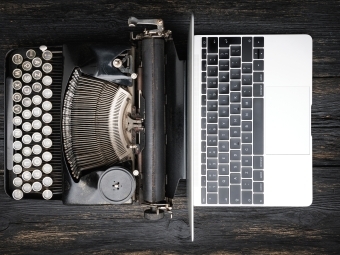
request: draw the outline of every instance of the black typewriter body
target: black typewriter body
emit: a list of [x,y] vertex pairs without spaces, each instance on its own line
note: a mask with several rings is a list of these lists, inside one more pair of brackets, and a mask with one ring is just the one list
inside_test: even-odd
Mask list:
[[149,219],[160,219],[165,211],[171,211],[178,180],[186,178],[185,167],[185,62],[178,59],[170,31],[164,31],[162,20],[138,20],[130,17],[128,25],[147,24],[157,25],[157,29],[148,31],[138,35],[125,45],[84,43],[80,44],[65,44],[61,46],[50,46],[30,47],[11,50],[6,56],[5,64],[5,189],[7,194],[17,200],[24,199],[56,199],[71,205],[116,204],[122,205],[139,204],[150,209],[145,211],[145,217]]

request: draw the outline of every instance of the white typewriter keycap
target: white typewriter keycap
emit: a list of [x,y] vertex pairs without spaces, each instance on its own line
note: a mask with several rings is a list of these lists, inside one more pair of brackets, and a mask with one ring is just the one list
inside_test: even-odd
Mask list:
[[33,130],[34,129],[36,129],[37,130],[41,128],[42,124],[40,120],[34,120],[32,123]]
[[31,184],[27,183],[23,184],[22,188],[23,192],[28,193],[30,193],[32,191],[32,187]]
[[33,171],[32,174],[32,178],[37,180],[41,178],[42,176],[42,172],[39,170],[37,169]]
[[21,200],[23,197],[23,192],[19,189],[15,189],[12,194],[12,197],[16,200]]
[[52,120],[52,115],[48,113],[45,113],[44,115],[43,113],[42,120],[44,123],[50,123]]
[[44,126],[42,130],[42,133],[47,136],[51,135],[52,133],[52,128],[49,126]]
[[32,115],[32,112],[29,110],[27,109],[22,112],[22,117],[25,119],[30,119]]
[[27,134],[22,137],[22,142],[25,144],[30,144],[32,140],[31,136]]
[[32,75],[33,79],[38,80],[42,78],[42,72],[40,70],[37,70],[33,71]]
[[16,163],[20,163],[22,160],[22,155],[18,153],[15,153],[13,156],[13,161]]
[[44,89],[42,93],[43,97],[47,99],[51,98],[53,94],[51,90],[49,89]]
[[23,82],[26,83],[30,83],[32,81],[32,77],[31,74],[27,73],[25,73],[22,77]]
[[47,151],[42,154],[42,159],[46,162],[48,162],[52,160],[52,154],[49,152]]
[[15,177],[13,180],[13,184],[15,187],[19,187],[23,184],[23,180],[19,177]]
[[51,165],[49,164],[44,164],[42,168],[42,171],[46,174],[50,174],[51,173],[53,169]]
[[35,142],[40,142],[42,139],[42,134],[38,132],[35,132],[32,136],[32,140]]
[[44,65],[43,63],[42,70],[46,73],[50,73],[52,70],[52,65],[49,63],[45,63]]
[[37,192],[41,191],[42,187],[42,184],[39,182],[34,182],[32,185],[32,187],[33,191]]
[[30,147],[25,147],[22,149],[22,153],[25,157],[29,157],[32,153],[32,151]]
[[23,57],[19,54],[14,54],[12,58],[12,62],[17,65],[21,64],[23,60]]
[[22,179],[25,181],[30,181],[32,177],[32,175],[30,171],[24,171],[22,174]]
[[47,200],[51,199],[53,195],[52,191],[48,190],[44,190],[46,191],[43,191],[42,195],[45,200]]
[[24,99],[23,97],[22,104],[23,106],[27,107],[31,106],[32,102],[30,98],[26,97]]
[[35,117],[40,117],[42,113],[42,112],[41,108],[37,107],[36,107],[32,109],[32,115]]
[[27,61],[25,61],[22,65],[23,70],[28,71],[30,71],[32,67],[32,66],[31,62]]
[[13,132],[13,136],[16,138],[20,138],[22,135],[22,130],[20,129],[14,129]]
[[27,85],[22,88],[22,93],[25,95],[30,95],[32,91],[31,87]]
[[42,88],[42,86],[39,82],[35,82],[32,86],[33,91],[36,92],[40,92]]
[[20,78],[22,75],[22,71],[19,69],[14,69],[12,73],[14,78]]
[[34,167],[35,165],[37,167],[41,165],[42,163],[42,161],[40,157],[35,157],[32,159],[32,163]]
[[21,125],[22,121],[21,117],[17,116],[13,118],[13,123],[16,127],[17,126]]
[[42,80],[42,83],[47,86],[50,86],[52,83],[52,78],[49,76],[44,76]]
[[21,81],[17,81],[19,80],[15,81],[14,81],[12,85],[13,89],[18,90],[20,90],[22,88],[22,84]]
[[52,145],[52,140],[48,138],[45,138],[42,142],[42,146],[45,148],[50,148]]
[[51,177],[44,177],[42,181],[43,185],[46,187],[50,187],[53,183],[53,181]]
[[47,50],[47,46],[43,45],[42,45],[38,47],[40,48],[39,49],[43,52]]
[[27,58],[31,59],[35,58],[36,54],[36,53],[33,49],[29,49],[26,53]]
[[32,126],[30,122],[24,122],[22,125],[22,131],[23,129],[26,133],[27,132],[31,131],[32,127]]
[[37,57],[33,59],[32,62],[33,66],[36,67],[40,67],[42,63],[42,60],[38,57]]
[[22,98],[21,94],[19,93],[14,93],[12,97],[13,101],[16,102],[20,102]]
[[52,103],[49,101],[44,101],[42,105],[42,108],[46,111],[50,111],[52,108]]
[[18,174],[22,173],[22,169],[21,165],[14,165],[13,168],[13,173]]
[[33,154],[37,155],[41,153],[42,151],[42,147],[39,145],[34,145],[32,148],[32,150]]
[[20,114],[22,110],[22,107],[19,105],[14,105],[13,108],[13,113],[16,114]]
[[43,59],[47,60],[51,60],[53,56],[52,52],[48,50],[44,50],[46,51],[43,51],[42,55]]
[[22,143],[19,141],[15,141],[13,144],[13,149],[16,150],[21,150],[22,146]]
[[42,99],[40,95],[36,95],[34,96],[33,96],[32,100],[33,104],[37,105],[41,104],[42,100]]
[[24,168],[30,168],[32,165],[32,161],[29,159],[24,159],[22,162],[23,169]]

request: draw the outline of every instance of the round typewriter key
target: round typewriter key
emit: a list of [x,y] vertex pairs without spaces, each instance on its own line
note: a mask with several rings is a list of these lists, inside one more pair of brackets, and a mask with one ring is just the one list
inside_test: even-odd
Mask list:
[[37,155],[41,153],[42,151],[42,147],[39,145],[34,145],[32,148],[32,150],[33,154]]
[[19,105],[15,105],[14,104],[13,109],[14,114],[20,114],[22,110],[22,107]]
[[49,101],[44,101],[42,105],[42,108],[46,111],[50,111],[52,108],[52,103]]
[[42,172],[39,170],[37,169],[33,171],[32,174],[32,178],[36,179],[36,180],[41,178],[42,176]]
[[28,83],[30,83],[32,81],[32,77],[31,74],[27,73],[25,73],[22,77],[23,82]]
[[53,181],[51,177],[44,177],[42,181],[43,185],[46,187],[50,187],[53,183]]
[[13,184],[15,187],[19,187],[23,184],[23,180],[19,177],[15,177],[13,180]]
[[24,99],[23,97],[22,104],[23,106],[27,107],[31,106],[32,102],[30,98],[26,97]]
[[19,189],[15,189],[12,194],[12,197],[16,200],[21,200],[23,197],[23,192]]
[[50,174],[51,173],[53,168],[52,167],[50,164],[44,164],[42,168],[42,171],[46,174]]
[[21,64],[23,60],[23,57],[19,54],[14,54],[12,58],[12,62],[17,65]]
[[33,91],[36,92],[40,92],[42,88],[42,86],[39,82],[35,82],[32,86]]
[[26,53],[27,58],[31,59],[35,58],[36,54],[36,53],[33,49],[29,49]]
[[32,127],[32,126],[30,122],[24,122],[22,125],[22,129],[26,132],[27,132],[31,131]]
[[44,76],[42,80],[42,83],[47,86],[50,86],[52,83],[52,78],[49,76]]
[[44,65],[43,63],[42,70],[46,73],[50,73],[52,70],[52,65],[49,63],[45,63]]
[[15,153],[13,156],[13,161],[16,163],[20,163],[22,160],[22,155],[18,153]]
[[40,157],[34,157],[32,160],[32,164],[37,167],[41,165],[42,163],[42,161]]
[[39,70],[35,70],[34,72],[33,70],[32,77],[36,80],[42,79],[41,78],[42,76],[42,72]]
[[22,71],[19,69],[14,69],[12,75],[13,73],[13,77],[16,78],[20,78],[22,75]]
[[35,142],[40,142],[42,138],[42,137],[41,133],[37,132],[35,132],[32,136],[32,140]]
[[45,200],[47,200],[51,199],[53,195],[52,191],[48,190],[44,190],[46,191],[43,191],[42,195]]
[[50,123],[52,120],[52,115],[48,113],[44,113],[46,114],[43,114],[42,118],[43,122],[48,123]]
[[30,147],[25,147],[22,149],[22,153],[25,157],[29,157],[32,153],[32,151]]
[[14,129],[13,132],[13,136],[16,138],[20,138],[22,135],[22,130],[20,129]]
[[51,135],[52,131],[52,128],[49,126],[44,126],[42,130],[42,133],[47,136]]
[[27,183],[23,184],[22,188],[23,192],[28,193],[30,193],[32,189],[32,188],[31,184]]
[[38,117],[41,116],[42,112],[41,108],[37,107],[36,107],[32,109],[32,113],[34,117]]
[[49,152],[47,151],[42,154],[42,159],[46,162],[47,162],[51,161],[52,157],[52,154]]
[[19,93],[14,93],[12,97],[13,101],[16,102],[20,102],[22,98],[21,94]]
[[49,89],[44,89],[42,93],[43,97],[47,99],[51,98],[53,94],[51,90]]
[[25,144],[30,144],[32,140],[30,135],[27,134],[22,137],[22,142]]
[[20,174],[22,172],[22,168],[21,165],[14,165],[13,168],[13,173],[18,174]]
[[40,95],[36,95],[34,96],[33,96],[32,100],[33,104],[37,105],[41,104],[42,100],[42,99]]
[[37,192],[41,190],[42,188],[42,184],[39,182],[35,182],[32,184],[32,188],[34,192],[35,190]]
[[32,163],[30,159],[24,159],[22,162],[22,166],[25,168],[30,168],[32,165]]
[[30,119],[32,115],[32,112],[29,110],[27,109],[22,112],[22,117],[25,119]]
[[23,70],[28,71],[30,71],[32,67],[32,66],[31,62],[27,61],[25,61],[22,65]]
[[18,81],[14,81],[12,85],[15,90],[20,90],[22,87],[22,83],[21,82],[17,80]]
[[17,126],[21,125],[22,121],[21,117],[17,116],[13,118],[13,123],[16,127]]
[[37,129],[36,130],[41,128],[42,124],[40,120],[34,120],[32,123],[32,124],[33,129]]
[[27,85],[22,88],[22,93],[25,95],[30,95],[32,91],[31,87]]
[[43,51],[42,55],[43,59],[47,60],[51,60],[53,56],[52,52],[48,50],[44,50],[46,51]]
[[37,57],[33,59],[32,62],[33,66],[38,68],[39,67],[41,66],[42,62],[42,60],[38,57]]
[[52,140],[48,138],[45,138],[42,142],[42,146],[45,148],[50,148],[52,145]]
[[22,147],[22,143],[19,141],[15,141],[13,144],[13,149],[16,150],[20,150]]
[[28,181],[31,180],[32,176],[31,172],[29,171],[24,171],[22,174],[22,178],[24,181]]

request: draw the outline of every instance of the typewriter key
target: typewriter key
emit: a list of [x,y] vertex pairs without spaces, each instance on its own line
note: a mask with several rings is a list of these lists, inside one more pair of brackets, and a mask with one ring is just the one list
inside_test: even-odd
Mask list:
[[30,119],[32,115],[32,112],[29,110],[27,109],[22,112],[22,117],[25,119]]
[[13,173],[18,174],[20,174],[22,172],[22,168],[21,165],[14,165],[13,168]]
[[38,117],[41,116],[42,112],[41,108],[37,107],[36,107],[32,109],[32,113],[34,117]]
[[23,70],[28,71],[30,71],[32,67],[32,66],[31,62],[27,61],[25,61],[22,65]]
[[27,183],[23,184],[22,188],[23,192],[28,193],[30,193],[32,189],[32,188],[31,184]]
[[16,187],[20,187],[22,185],[23,181],[20,177],[15,177],[13,180],[13,185]]
[[35,70],[34,72],[33,70],[32,77],[36,80],[42,79],[41,78],[42,76],[42,72],[39,70]]
[[13,156],[13,161],[16,163],[20,163],[22,160],[22,155],[18,153],[15,153]]
[[43,63],[42,70],[46,73],[50,73],[52,70],[52,65],[49,63],[45,63],[44,65]]
[[22,142],[25,144],[30,144],[32,140],[30,135],[27,134],[22,137]]
[[52,108],[52,103],[49,101],[44,101],[42,105],[42,108],[46,111],[50,111]]
[[48,138],[45,138],[42,142],[42,146],[45,148],[50,148],[52,145],[52,140]]
[[19,200],[23,198],[23,192],[19,189],[15,189],[12,194],[12,196],[15,200]]
[[52,191],[48,190],[44,190],[46,191],[43,191],[42,195],[44,199],[48,200],[52,198],[53,194]]
[[29,49],[26,53],[27,58],[31,59],[35,58],[36,54],[36,53],[33,49]]
[[31,172],[29,171],[24,171],[22,174],[22,178],[24,181],[28,181],[31,180],[32,176]]
[[23,169],[24,168],[30,168],[32,165],[32,161],[29,159],[24,159],[22,162]]
[[42,60],[38,57],[37,57],[33,59],[32,62],[33,66],[38,68],[39,67],[41,66],[42,62]]
[[50,174],[51,173],[53,168],[52,167],[50,164],[44,164],[42,168],[42,171],[46,174]]
[[20,150],[22,147],[22,143],[19,141],[15,141],[13,144],[13,149],[16,150]]
[[42,99],[40,95],[36,95],[34,96],[33,96],[32,100],[33,104],[37,105],[41,104],[42,100]]
[[33,129],[37,129],[36,130],[41,128],[42,124],[40,120],[34,120],[32,123],[32,124]]
[[47,86],[50,86],[52,83],[52,78],[49,76],[44,76],[42,80],[42,83]]
[[31,74],[27,73],[25,73],[22,77],[23,82],[28,83],[30,83],[32,81],[32,77]]
[[50,187],[53,183],[53,181],[51,177],[44,177],[42,181],[42,184],[46,187]]
[[46,51],[43,51],[42,55],[43,59],[47,60],[51,60],[53,56],[52,52],[48,50],[44,50]]
[[25,157],[29,157],[31,155],[32,151],[30,147],[25,147],[22,149],[22,153]]
[[15,54],[14,56],[13,54],[12,61],[13,63],[17,65],[21,64],[23,60],[23,57],[19,54]]
[[39,82],[35,82],[32,86],[33,91],[36,92],[40,92],[42,88],[42,86]]
[[20,138],[22,135],[22,130],[20,129],[14,129],[13,132],[13,136],[16,138]]
[[42,133],[47,136],[51,135],[52,131],[52,128],[49,126],[44,126],[42,130]]
[[42,121],[46,123],[50,123],[52,120],[52,115],[48,113],[44,113],[46,114],[43,114],[42,119]]
[[20,90],[22,87],[22,83],[21,82],[17,80],[18,81],[14,81],[12,85],[15,90]]
[[33,154],[37,155],[41,153],[42,151],[42,147],[39,145],[34,145],[32,148],[32,150]]
[[42,138],[42,137],[41,133],[37,132],[35,132],[32,136],[32,140],[35,142],[40,142]]
[[12,97],[13,101],[16,102],[20,102],[22,98],[21,94],[19,93],[14,93]]
[[51,90],[49,89],[44,89],[42,93],[43,97],[47,99],[51,98],[53,94]]
[[20,114],[22,110],[22,107],[19,105],[15,105],[14,104],[13,109],[14,114]]
[[32,159],[32,163],[34,167],[35,165],[37,167],[41,165],[42,163],[42,161],[40,157],[35,157]]
[[34,182],[32,185],[32,187],[33,191],[38,192],[42,189],[42,184],[39,182]]
[[23,97],[22,104],[23,106],[27,107],[31,106],[32,101],[31,100],[30,98],[26,97],[24,99]]
[[22,125],[22,129],[26,132],[27,132],[31,131],[32,127],[32,126],[30,122],[24,122]]
[[13,77],[16,78],[20,78],[22,75],[22,71],[19,69],[14,69],[13,72]]
[[21,125],[22,121],[21,117],[17,116],[13,118],[13,123],[16,127],[17,126]]
[[31,87],[26,85],[26,87],[25,85],[22,89],[22,93],[25,95],[30,95],[32,91]]
[[42,172],[39,170],[37,169],[33,171],[32,174],[32,178],[36,179],[36,180],[41,178],[42,176]]
[[42,159],[46,162],[47,162],[51,161],[52,157],[52,154],[49,152],[47,151],[42,154]]

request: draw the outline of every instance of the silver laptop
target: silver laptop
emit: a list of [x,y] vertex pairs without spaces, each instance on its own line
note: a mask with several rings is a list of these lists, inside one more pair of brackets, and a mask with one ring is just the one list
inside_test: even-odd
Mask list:
[[312,38],[308,35],[194,35],[194,19],[192,15],[189,39],[187,117],[187,156],[189,212],[192,240],[194,240],[194,207],[215,207],[244,206],[248,207],[279,206],[309,206],[312,202],[313,193],[312,186],[312,147],[311,124],[312,89]]

